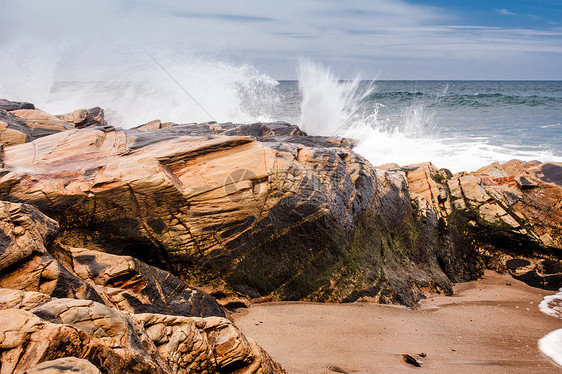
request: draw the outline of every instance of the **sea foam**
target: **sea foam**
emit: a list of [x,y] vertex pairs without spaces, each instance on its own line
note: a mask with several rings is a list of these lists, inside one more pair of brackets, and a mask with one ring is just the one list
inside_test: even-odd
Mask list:
[[[562,328],[551,332],[539,340],[538,345],[542,353],[549,357],[558,364],[562,366]],[[541,311],[546,314],[556,318],[562,319],[562,289],[559,290],[561,291],[554,295],[547,295],[539,305]]]
[[562,319],[562,289],[560,289],[558,293],[554,295],[547,295],[539,305],[540,310],[544,313],[557,318]]
[[550,358],[554,361],[559,365],[562,366],[562,328],[551,332],[539,340],[538,345],[541,352]]

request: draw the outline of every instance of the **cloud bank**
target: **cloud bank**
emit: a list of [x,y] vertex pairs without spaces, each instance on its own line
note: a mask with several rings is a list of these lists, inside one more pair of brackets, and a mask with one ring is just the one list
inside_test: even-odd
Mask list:
[[[140,0],[130,1],[42,0],[18,0],[3,3],[4,22],[0,24],[0,47],[4,53],[21,54],[15,46],[27,43],[28,48],[63,51],[52,73],[71,76],[81,74],[94,76],[108,69],[119,70],[121,64],[111,56],[127,56],[128,62],[146,58],[143,51],[187,51],[239,63],[251,64],[277,79],[295,79],[298,58],[305,57],[315,59],[333,67],[340,76],[351,78],[360,70],[365,78],[422,79],[562,79],[562,28],[556,23],[542,27],[524,28],[473,24],[453,10],[401,0],[349,1],[301,1],[267,2],[254,0],[189,2]],[[491,8],[489,12],[501,17],[516,15],[512,10]]]

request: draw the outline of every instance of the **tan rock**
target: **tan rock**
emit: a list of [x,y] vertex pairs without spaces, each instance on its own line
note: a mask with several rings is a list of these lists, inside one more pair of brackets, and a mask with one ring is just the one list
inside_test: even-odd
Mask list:
[[0,291],[0,309],[20,309],[29,310],[50,301],[51,299],[48,295],[38,292],[27,292],[19,290],[13,289],[6,289],[2,288]]
[[[450,207],[445,187],[434,181],[431,172],[420,179],[419,201],[433,222],[431,235],[410,234],[424,232],[422,217],[416,216],[405,173],[400,170],[377,170],[347,147],[353,144],[347,140],[305,136],[294,126],[274,123],[247,125],[220,124],[179,125],[157,130],[112,130],[92,129],[72,130],[6,149],[4,161],[6,168],[24,172],[5,175],[0,184],[10,186],[8,196],[34,204],[62,222],[64,227],[59,241],[67,248],[87,247],[115,253],[126,253],[143,260],[150,260],[171,271],[189,284],[217,286],[233,295],[240,293],[250,298],[268,296],[293,299],[351,301],[361,297],[359,289],[377,299],[414,305],[421,296],[420,287],[450,291],[452,285],[431,253],[440,235],[436,226]],[[456,237],[442,253],[454,263],[457,255],[447,255],[456,245]],[[405,261],[420,271],[402,271],[403,253],[407,253]],[[476,271],[469,265],[470,270],[454,270],[463,279]],[[202,136],[182,136],[185,132]],[[468,249],[464,244],[458,255]]]
[[43,362],[25,371],[24,374],[70,374],[74,373],[93,374],[101,374],[98,368],[88,361],[86,360],[73,357],[66,357]]
[[[101,372],[121,373],[133,372],[146,373],[168,373],[165,363],[157,356],[152,357],[143,347],[131,346],[116,348],[110,348],[103,345],[103,340],[90,336],[76,327],[48,322],[27,311],[15,309],[0,310],[0,356],[2,364],[0,373],[23,372],[34,367],[39,363],[70,356],[96,362]],[[80,327],[84,327],[83,323]]]
[[60,120],[55,116],[39,110],[37,109],[22,109],[20,110],[15,110],[10,113],[26,120],[26,125],[32,129],[39,128],[39,129],[50,130],[54,132],[66,131],[73,128],[65,122]]
[[217,317],[201,318],[192,318],[147,314],[141,314],[135,316],[146,330],[147,334],[154,342],[162,356],[165,358],[172,370],[179,372],[197,372],[207,370],[219,372],[228,372],[235,369],[237,373],[285,373],[284,369],[270,358],[268,354],[251,340],[246,338],[229,320]]
[[94,126],[102,126],[106,125],[104,118],[104,110],[98,107],[88,109],[80,109],[67,114],[57,115],[56,117],[64,122],[72,125],[76,128],[82,128]]
[[26,134],[14,129],[8,128],[8,124],[5,122],[0,122],[0,142],[7,146],[26,143],[27,139],[27,135]]

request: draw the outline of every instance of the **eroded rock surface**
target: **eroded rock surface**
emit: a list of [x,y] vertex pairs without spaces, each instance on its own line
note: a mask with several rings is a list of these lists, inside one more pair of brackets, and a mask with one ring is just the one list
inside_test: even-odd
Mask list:
[[57,359],[43,362],[25,371],[26,374],[73,374],[77,373],[88,374],[101,374],[98,368],[88,361],[83,359],[79,359],[74,357],[65,357]]
[[436,224],[441,221],[443,227],[457,227],[482,255],[488,266],[500,270],[508,270],[516,277],[532,285],[555,290],[559,289],[562,283],[562,268],[560,260],[562,253],[562,163],[523,162],[514,160],[503,164],[495,163],[470,173],[460,173],[452,176],[438,170],[432,164],[421,164],[408,168],[409,189],[415,204],[419,206],[419,214]]
[[[201,373],[224,372],[257,373],[284,373],[283,368],[252,341],[248,339],[225,317],[222,309],[209,295],[187,286],[170,274],[131,258],[107,254],[81,248],[64,249],[52,243],[57,231],[57,223],[30,206],[16,203],[0,202],[0,227],[3,231],[0,276],[0,307],[0,373],[67,373],[71,372],[112,373]],[[156,330],[165,332],[163,336],[154,334]],[[146,313],[146,311],[158,311],[165,314]]]

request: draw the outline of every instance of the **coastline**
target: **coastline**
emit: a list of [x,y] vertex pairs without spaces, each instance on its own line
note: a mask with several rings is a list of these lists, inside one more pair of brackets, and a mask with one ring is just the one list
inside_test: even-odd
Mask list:
[[[550,332],[560,328],[560,320],[540,312],[538,305],[551,292],[531,287],[506,275],[486,271],[483,279],[455,285],[455,296],[430,295],[416,310],[390,305],[356,303],[348,304],[330,304],[295,302],[284,302],[257,304],[233,314],[234,321],[241,330],[264,348],[291,373],[310,373],[327,374],[337,372],[362,373],[393,373],[414,370],[431,373],[529,373],[552,373],[562,369],[539,351],[538,340]],[[404,363],[402,354],[409,354],[423,362],[421,369]],[[418,357],[423,352],[427,357]]]

